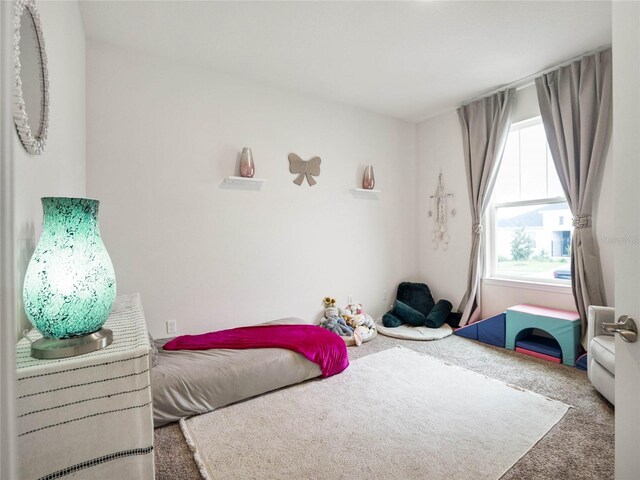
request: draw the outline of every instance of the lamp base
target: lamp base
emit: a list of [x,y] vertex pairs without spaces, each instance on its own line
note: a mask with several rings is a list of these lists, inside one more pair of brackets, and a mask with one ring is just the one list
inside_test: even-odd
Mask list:
[[75,356],[84,354],[99,350],[111,344],[113,340],[113,333],[110,329],[101,328],[100,330],[86,335],[68,338],[60,339],[44,337],[36,341],[31,344],[31,357],[38,359],[56,359]]

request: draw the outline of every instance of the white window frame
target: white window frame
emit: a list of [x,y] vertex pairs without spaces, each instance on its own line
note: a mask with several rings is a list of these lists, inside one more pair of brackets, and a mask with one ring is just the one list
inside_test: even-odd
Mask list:
[[[486,245],[486,256],[483,283],[494,285],[515,286],[532,289],[567,293],[571,293],[571,280],[528,277],[499,274],[497,270],[497,258],[495,244],[496,212],[498,208],[544,205],[568,202],[565,196],[554,197],[508,202],[490,202],[484,220],[484,226]],[[512,124],[509,133],[541,123],[541,117],[538,116]]]

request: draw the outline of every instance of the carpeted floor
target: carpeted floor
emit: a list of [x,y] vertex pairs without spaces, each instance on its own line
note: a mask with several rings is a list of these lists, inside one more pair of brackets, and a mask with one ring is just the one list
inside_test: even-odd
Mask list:
[[[353,359],[399,345],[434,356],[448,362],[527,389],[574,406],[552,430],[501,478],[508,480],[538,480],[557,479],[604,480],[614,478],[614,418],[612,406],[596,392],[588,381],[586,373],[573,368],[555,364],[454,336],[439,341],[425,342],[399,340],[379,335],[374,340],[359,347],[349,347],[350,358]],[[200,475],[180,429],[177,423],[155,429],[155,442],[156,478],[160,480],[179,479],[199,479]]]

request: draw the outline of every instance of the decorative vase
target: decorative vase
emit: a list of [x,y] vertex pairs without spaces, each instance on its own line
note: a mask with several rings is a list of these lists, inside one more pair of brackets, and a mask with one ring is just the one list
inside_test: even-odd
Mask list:
[[375,179],[372,165],[369,165],[365,167],[362,184],[363,189],[371,190],[374,188],[375,184]]
[[240,176],[247,178],[253,178],[255,171],[255,169],[252,152],[250,148],[244,147],[241,154],[240,167]]
[[98,221],[99,201],[85,198],[46,197],[42,199],[44,215],[41,237],[28,265],[24,283],[23,296],[25,311],[32,324],[46,337],[59,339],[83,336],[100,330],[112,308],[116,293],[116,280],[112,263],[100,236]]

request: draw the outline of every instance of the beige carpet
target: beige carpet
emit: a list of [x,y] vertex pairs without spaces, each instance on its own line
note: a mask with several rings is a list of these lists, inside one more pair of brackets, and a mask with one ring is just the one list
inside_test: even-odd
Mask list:
[[552,428],[568,410],[567,405],[404,348],[398,347],[356,360],[343,374],[285,389],[181,422],[181,426],[205,479],[339,478],[420,479],[498,479]]
[[[506,473],[501,480],[614,480],[614,414],[612,406],[594,389],[588,380],[586,373],[575,368],[538,359],[515,352],[455,336],[432,342],[399,340],[379,335],[375,339],[359,347],[349,347],[349,357],[353,360],[400,345],[474,371],[564,402],[573,406],[556,426]],[[201,476],[178,423],[174,423],[156,429],[154,439],[156,480],[200,480]]]

